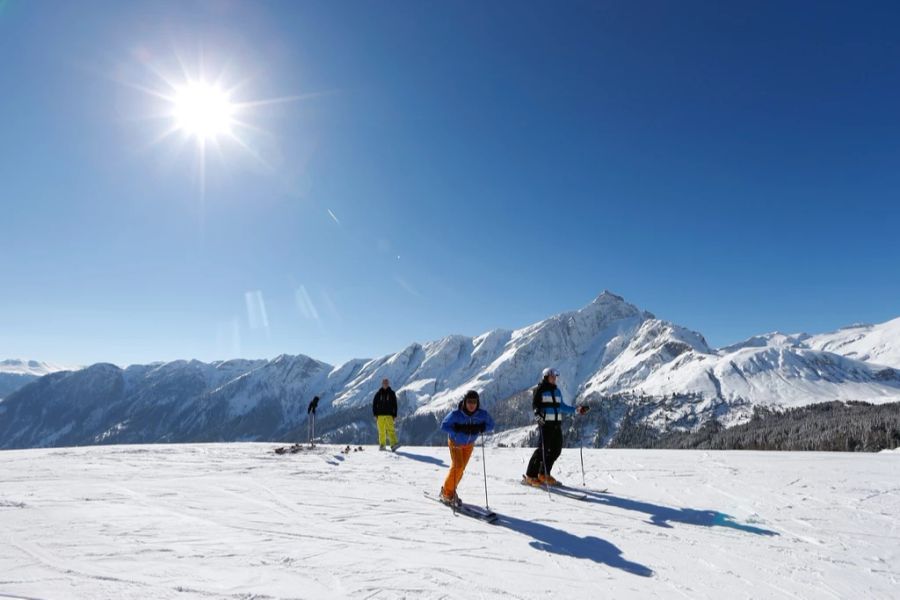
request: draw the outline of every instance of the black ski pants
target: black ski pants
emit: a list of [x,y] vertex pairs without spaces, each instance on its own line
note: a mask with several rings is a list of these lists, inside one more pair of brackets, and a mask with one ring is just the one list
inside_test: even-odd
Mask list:
[[539,427],[540,436],[539,445],[532,455],[525,474],[529,477],[536,477],[540,474],[550,474],[552,468],[555,462],[560,455],[563,445],[563,436],[561,422],[547,422]]

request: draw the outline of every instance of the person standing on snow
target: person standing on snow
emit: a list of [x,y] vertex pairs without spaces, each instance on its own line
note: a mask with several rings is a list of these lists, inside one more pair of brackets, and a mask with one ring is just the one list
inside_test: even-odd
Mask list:
[[468,390],[456,409],[447,415],[442,422],[441,430],[447,433],[451,459],[451,467],[438,496],[445,504],[460,505],[461,501],[456,491],[479,435],[487,431],[494,431],[494,421],[488,412],[480,407],[479,394],[473,390]]
[[382,380],[382,386],[376,393],[373,399],[373,414],[376,420],[379,440],[379,450],[384,451],[385,447],[386,441],[390,441],[392,451],[395,451],[399,446],[394,426],[394,420],[397,415],[397,401],[395,392],[391,389],[389,380],[386,378]]
[[309,403],[307,411],[308,419],[308,442],[311,449],[314,445],[315,439],[315,423],[317,406],[319,401],[319,396],[314,396],[313,400]]
[[583,416],[590,408],[583,405],[576,408],[563,402],[561,393],[556,384],[559,373],[555,368],[546,368],[542,373],[542,380],[533,392],[533,410],[539,427],[540,441],[529,462],[523,482],[533,486],[550,485],[563,485],[552,476],[550,472],[563,447],[562,414],[576,413]]

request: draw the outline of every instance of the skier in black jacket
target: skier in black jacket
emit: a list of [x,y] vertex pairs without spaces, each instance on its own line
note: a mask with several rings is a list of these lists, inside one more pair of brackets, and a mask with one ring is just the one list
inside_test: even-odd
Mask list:
[[389,380],[386,378],[382,380],[382,386],[376,393],[373,399],[373,414],[376,420],[376,424],[379,438],[379,450],[385,451],[386,441],[390,441],[392,451],[395,451],[399,446],[394,426],[394,420],[397,415],[397,401],[395,392],[391,389]]
[[317,407],[319,400],[319,396],[314,396],[313,400],[309,403],[307,411],[308,417],[308,442],[311,448],[314,446],[315,438],[315,424]]
[[549,485],[563,485],[550,474],[550,472],[563,447],[563,440],[561,415],[566,413],[583,415],[590,409],[585,405],[574,407],[563,402],[561,392],[555,384],[560,373],[554,368],[545,368],[542,374],[542,380],[533,392],[533,408],[536,420],[539,426],[540,440],[539,445],[532,455],[523,482],[534,486]]

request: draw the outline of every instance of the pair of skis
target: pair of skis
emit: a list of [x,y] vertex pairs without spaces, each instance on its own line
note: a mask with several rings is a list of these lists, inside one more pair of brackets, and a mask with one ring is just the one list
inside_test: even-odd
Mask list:
[[585,501],[589,499],[589,494],[603,494],[608,492],[608,489],[591,490],[587,490],[564,485],[549,486],[543,485],[539,486],[535,486],[529,483],[523,478],[520,482],[523,486],[544,492],[548,491],[553,494],[581,501]]
[[454,504],[449,504],[443,501],[437,496],[426,491],[422,493],[427,497],[451,509],[457,515],[462,515],[484,521],[491,524],[495,523],[500,518],[497,514],[489,509],[475,505],[466,503]]
[[[451,504],[442,501],[439,497],[424,490],[424,496],[451,509],[455,515],[461,515],[484,521],[493,525],[499,519],[499,515],[490,509],[467,503]],[[602,494],[607,493],[608,489],[587,490],[561,485],[536,487],[521,479],[521,485],[543,492],[548,490],[552,494],[580,501],[587,501],[590,494]]]

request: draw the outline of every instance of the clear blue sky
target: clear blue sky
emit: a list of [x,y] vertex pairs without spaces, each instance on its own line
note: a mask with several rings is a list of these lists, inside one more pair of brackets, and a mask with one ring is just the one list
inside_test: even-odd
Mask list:
[[[83,364],[102,361],[124,364],[181,358],[216,359],[302,353],[333,363],[397,351],[410,342],[517,327],[584,305],[606,288],[658,316],[699,331],[716,347],[771,330],[819,332],[860,321],[881,322],[900,315],[900,5],[895,2],[743,2],[727,8],[711,2],[278,2],[46,1],[0,0],[0,356]],[[195,144],[181,131],[155,142],[172,124],[153,93],[187,73],[237,85],[232,102],[294,98],[241,111],[245,148],[229,139],[207,152],[202,177]]]

